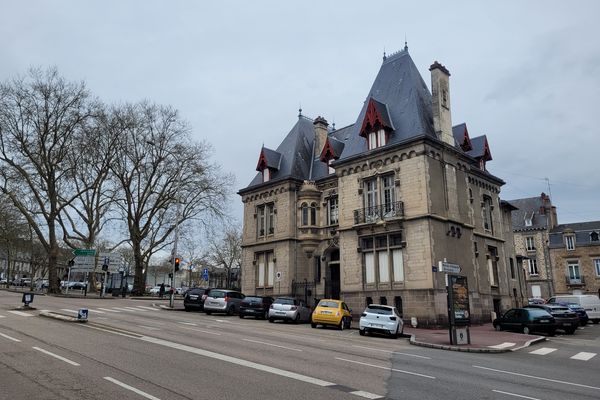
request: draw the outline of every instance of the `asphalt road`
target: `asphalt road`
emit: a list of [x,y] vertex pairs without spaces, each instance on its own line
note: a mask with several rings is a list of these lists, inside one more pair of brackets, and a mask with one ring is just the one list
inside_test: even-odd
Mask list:
[[[168,302],[138,301],[127,299],[80,299],[39,296],[33,301],[37,311],[14,312],[21,299],[21,294],[0,291],[0,399],[258,399],[359,399],[364,398],[411,399],[600,399],[600,325],[589,326],[572,336],[559,336],[530,348],[502,354],[482,354],[454,352],[411,346],[406,339],[359,336],[357,330],[313,329],[307,324],[297,325],[198,313],[163,310],[154,306]],[[67,322],[38,316],[40,310],[50,310],[73,316],[80,307],[90,308],[89,322],[85,324]]]

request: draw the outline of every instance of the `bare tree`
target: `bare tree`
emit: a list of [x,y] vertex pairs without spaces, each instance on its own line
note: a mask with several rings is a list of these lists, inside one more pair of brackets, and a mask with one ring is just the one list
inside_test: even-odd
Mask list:
[[193,142],[189,136],[189,128],[174,109],[144,102],[115,108],[113,129],[116,129],[119,140],[116,157],[110,167],[120,184],[121,196],[117,203],[126,222],[135,262],[134,292],[143,293],[145,282],[145,267],[153,254],[170,246],[173,240],[173,233],[178,225],[183,225],[188,221],[221,216],[231,180],[221,174],[218,166],[209,164],[208,160],[210,148],[205,144]]
[[58,74],[56,69],[41,70],[33,68],[26,77],[22,77],[0,84],[0,191],[6,195],[26,219],[48,254],[48,265],[50,285],[50,292],[58,292],[57,260],[60,250],[59,243],[58,218],[64,208],[80,194],[72,184],[74,164],[67,161],[74,150],[74,140],[86,130],[95,113],[95,105],[83,82],[79,83],[68,82]]
[[228,226],[220,236],[214,232],[208,237],[208,250],[205,259],[214,270],[221,270],[225,275],[226,287],[230,288],[234,282],[232,282],[232,272],[236,272],[236,278],[241,266],[241,250],[242,236],[240,226]]
[[5,275],[8,282],[11,280],[11,270],[12,256],[15,251],[16,245],[26,236],[27,230],[27,225],[23,217],[17,209],[12,204],[6,196],[0,194],[0,241],[1,245],[0,250],[0,254],[4,252],[4,257],[6,261],[6,266]]

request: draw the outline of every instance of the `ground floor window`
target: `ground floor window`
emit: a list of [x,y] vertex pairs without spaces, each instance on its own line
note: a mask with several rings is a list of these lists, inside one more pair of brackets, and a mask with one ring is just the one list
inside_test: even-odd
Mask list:
[[369,284],[380,283],[400,282],[404,282],[404,268],[400,234],[392,234],[373,237],[361,238],[361,246],[363,253],[365,283]]
[[255,253],[255,259],[257,260],[256,265],[256,277],[257,287],[272,287],[274,279],[274,260],[275,260],[273,251],[267,251],[269,252]]
[[537,298],[541,298],[541,289],[540,285],[532,285],[531,287],[532,297]]
[[598,259],[594,259],[593,262],[595,270],[596,276],[600,277],[600,258],[596,258]]

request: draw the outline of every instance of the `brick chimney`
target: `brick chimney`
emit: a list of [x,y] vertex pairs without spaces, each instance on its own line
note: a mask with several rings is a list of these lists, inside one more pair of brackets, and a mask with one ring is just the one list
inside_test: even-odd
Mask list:
[[327,120],[320,116],[318,116],[313,122],[315,133],[315,137],[314,156],[319,157],[324,146],[327,138],[328,132],[328,124]]
[[437,138],[454,147],[455,143],[452,131],[452,127],[450,101],[449,82],[450,73],[443,65],[435,61],[430,67],[432,87],[432,108],[434,128]]

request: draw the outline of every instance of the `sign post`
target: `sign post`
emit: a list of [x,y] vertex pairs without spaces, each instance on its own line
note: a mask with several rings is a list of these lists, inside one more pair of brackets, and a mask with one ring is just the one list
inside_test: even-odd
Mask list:
[[465,276],[453,275],[448,275],[449,280],[448,293],[448,309],[450,329],[450,340],[452,345],[470,344],[470,335],[469,331],[470,319],[469,299],[467,279]]

